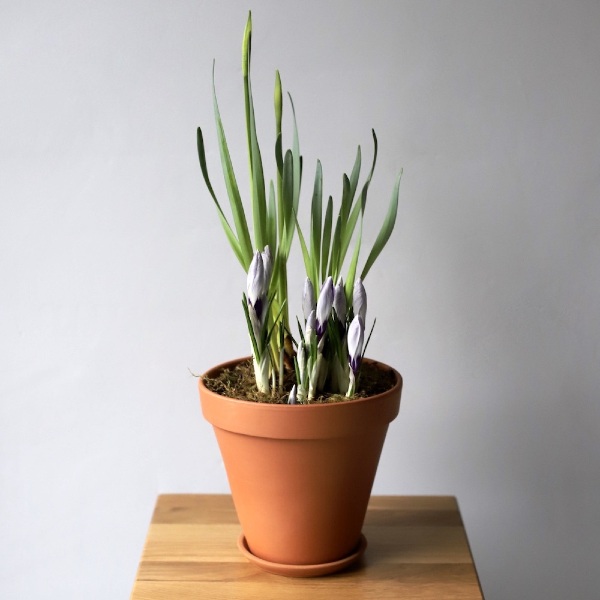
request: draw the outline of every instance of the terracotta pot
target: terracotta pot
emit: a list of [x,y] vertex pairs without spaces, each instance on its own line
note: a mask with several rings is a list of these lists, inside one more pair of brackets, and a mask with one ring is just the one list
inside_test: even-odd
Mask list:
[[[402,383],[401,374],[382,363],[379,368],[393,372],[397,382],[388,392],[368,398],[328,404],[294,405],[266,404],[227,398],[208,390],[201,379],[199,385],[203,416],[213,425],[226,469],[234,503],[250,553],[263,561],[284,565],[315,565],[332,564],[355,552],[361,544],[361,531],[380,455],[389,424],[398,415]],[[203,375],[212,378],[221,370],[235,366],[239,360],[219,365]]]

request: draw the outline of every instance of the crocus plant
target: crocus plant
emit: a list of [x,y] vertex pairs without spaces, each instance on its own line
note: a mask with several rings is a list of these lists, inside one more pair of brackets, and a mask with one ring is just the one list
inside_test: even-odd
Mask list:
[[[396,180],[383,224],[359,274],[358,269],[367,196],[377,157],[377,139],[373,131],[374,150],[372,166],[358,193],[362,158],[359,145],[350,175],[344,174],[340,206],[334,214],[333,197],[323,202],[323,179],[321,163],[317,162],[312,194],[309,236],[305,236],[298,220],[298,211],[303,168],[293,102],[289,95],[293,129],[291,148],[284,150],[282,133],[283,95],[279,71],[275,75],[274,103],[276,132],[274,148],[276,179],[266,184],[256,128],[250,73],[252,22],[249,14],[242,45],[242,63],[250,185],[250,198],[254,244],[251,239],[249,226],[230,155],[216,95],[213,62],[213,105],[221,162],[233,223],[227,217],[215,193],[208,174],[202,131],[197,129],[198,154],[203,177],[232,250],[247,275],[247,286],[242,301],[250,338],[257,389],[267,395],[276,390],[283,391],[285,370],[293,370],[296,379],[287,397],[290,404],[309,403],[326,391],[351,397],[356,393],[361,364],[370,336],[365,340],[367,297],[363,282],[391,235],[397,215],[400,175]],[[287,265],[293,238],[297,231],[306,272],[302,298],[303,324],[298,319],[298,338],[294,339],[290,326],[288,303]],[[342,270],[347,262],[344,280]]]

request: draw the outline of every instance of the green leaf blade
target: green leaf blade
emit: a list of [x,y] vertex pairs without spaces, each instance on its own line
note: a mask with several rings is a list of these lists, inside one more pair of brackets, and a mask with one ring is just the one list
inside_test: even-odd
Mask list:
[[218,105],[214,79],[214,64],[213,66],[213,93],[214,115],[216,124],[218,141],[221,159],[222,168],[236,230],[241,252],[245,262],[249,268],[253,253],[245,213],[235,175],[228,147],[224,129]]
[[296,228],[298,232],[298,236],[300,244],[306,271],[307,276],[311,279],[313,286],[315,290],[319,289],[316,283],[313,279],[314,270],[312,261],[311,256],[299,223],[296,215],[295,214],[296,224]]
[[327,269],[331,240],[333,208],[333,200],[331,196],[329,196],[326,209],[322,238],[321,259],[321,265],[320,284],[326,279],[327,273]]
[[362,231],[363,221],[361,217],[358,234],[353,254],[351,259],[346,278],[344,290],[345,292],[347,304],[349,307],[352,303],[352,296],[358,261],[362,240]]
[[365,279],[372,266],[387,243],[394,228],[397,215],[399,195],[399,189],[402,172],[398,176],[393,191],[387,213],[380,231],[377,237],[361,274],[361,279]]
[[340,254],[341,250],[341,214],[339,214],[337,219],[331,246],[331,252],[327,274],[332,276],[333,280],[337,281],[341,268]]
[[269,206],[267,214],[267,233],[268,233],[266,242],[269,246],[273,257],[275,257],[277,250],[277,213],[274,184],[271,180],[269,188]]
[[311,278],[313,282],[319,280],[319,272],[321,249],[322,217],[322,197],[323,187],[322,166],[318,159],[316,169],[311,209],[311,243],[310,247],[313,271]]
[[240,244],[227,219],[214,192],[208,173],[203,138],[201,128],[197,127],[197,137],[198,155],[202,173],[208,190],[216,207],[218,216],[229,243],[237,259],[243,268],[246,272],[250,263],[246,264],[246,261],[241,250]]
[[284,221],[284,233],[280,243],[282,247],[282,253],[287,257],[290,251],[294,232],[296,227],[294,203],[294,180],[293,159],[291,151],[289,150],[285,154],[282,182],[282,198]]
[[361,166],[361,149],[360,144],[357,149],[357,153],[354,164],[349,181],[350,181],[350,192],[353,199],[356,192],[357,187],[360,174]]

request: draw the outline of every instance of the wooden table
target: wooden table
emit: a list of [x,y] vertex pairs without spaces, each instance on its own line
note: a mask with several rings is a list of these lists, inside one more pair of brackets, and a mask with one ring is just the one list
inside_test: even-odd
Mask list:
[[222,495],[159,495],[130,600],[266,599],[305,600],[403,599],[426,600],[458,599],[467,600],[483,598],[476,571],[455,497],[383,496],[371,498],[363,530],[368,542],[367,551],[359,563],[346,571],[324,577],[304,579],[294,579],[266,573],[245,559],[236,546],[240,528],[230,496]]

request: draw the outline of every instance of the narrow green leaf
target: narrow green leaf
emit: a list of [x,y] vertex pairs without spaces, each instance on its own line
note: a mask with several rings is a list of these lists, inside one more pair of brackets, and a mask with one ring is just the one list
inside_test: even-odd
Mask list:
[[275,119],[276,127],[276,136],[280,138],[282,131],[283,98],[281,80],[279,71],[276,69],[275,79],[274,102]]
[[296,228],[298,232],[298,236],[300,243],[307,276],[311,279],[314,289],[317,290],[319,289],[316,282],[313,280],[313,276],[314,270],[312,261],[310,253],[306,244],[304,236],[297,218],[297,216],[294,212],[296,223]]
[[281,134],[278,135],[275,150],[275,154],[277,165],[277,188],[276,192],[277,214],[277,229],[279,244],[283,244],[285,248],[286,219],[285,202],[283,179],[284,163],[282,153],[282,139]]
[[352,200],[350,193],[350,182],[348,177],[345,173],[343,176],[343,185],[342,200],[340,209],[340,213],[342,220],[342,227],[344,227],[348,219],[349,214]]
[[340,228],[339,232],[340,240],[338,265],[340,269],[344,261],[348,245],[344,245],[344,241],[347,236],[351,238],[352,232],[347,233],[348,218],[352,199],[350,195],[350,181],[345,173],[343,176],[343,187],[342,200],[340,210]]
[[252,26],[251,13],[249,10],[248,18],[244,34],[242,46],[242,70],[244,85],[244,95],[245,115],[247,146],[247,151],[249,166],[250,188],[254,189],[253,175],[252,154],[250,125],[251,121],[251,106],[250,99],[249,80],[251,57],[251,48]]
[[332,276],[333,280],[337,281],[339,273],[341,269],[340,259],[341,245],[341,214],[338,214],[338,216],[331,246],[331,252],[328,270],[327,274]]
[[273,321],[273,323],[267,333],[265,340],[265,346],[270,343],[270,340],[272,336],[273,332],[279,321],[279,317],[281,316],[283,310],[286,305],[285,299],[278,311]]
[[282,248],[282,254],[287,257],[290,251],[294,232],[296,226],[294,214],[294,200],[293,196],[294,192],[293,158],[290,150],[288,150],[285,155],[283,171],[282,186],[283,209],[284,221],[284,230],[282,239],[279,241]]
[[325,218],[323,229],[321,255],[321,262],[320,269],[321,267],[320,284],[326,279],[327,273],[327,267],[329,256],[332,228],[333,198],[329,196],[326,209]]
[[361,149],[358,145],[356,157],[350,179],[345,173],[343,177],[343,186],[342,201],[340,210],[341,216],[341,224],[340,233],[341,237],[340,256],[339,262],[340,268],[345,259],[350,242],[354,232],[358,215],[358,204],[353,206],[356,191],[360,174],[361,164]]
[[361,166],[361,149],[359,144],[357,149],[357,153],[354,165],[351,173],[350,180],[350,194],[353,199],[356,191],[360,174]]
[[328,342],[331,346],[333,357],[343,357],[343,361],[347,359],[347,353],[343,347],[343,342],[340,335],[340,330],[338,326],[337,318],[332,314],[326,325]]
[[213,99],[215,119],[221,159],[225,182],[232,211],[233,218],[241,251],[245,264],[250,265],[253,253],[246,218],[229,152],[223,125],[220,114],[216,93],[214,77],[214,62],[213,64]]
[[354,232],[359,215],[362,215],[362,206],[360,202],[356,202],[354,206],[347,222],[344,229],[344,233],[342,239],[341,256],[345,257]]
[[264,176],[261,156],[257,136],[250,76],[251,66],[251,48],[252,28],[251,13],[249,13],[242,46],[242,66],[244,85],[244,92],[248,153],[252,200],[252,213],[253,217],[255,246],[262,250],[266,244],[267,232],[267,212]]
[[301,380],[298,361],[296,357],[294,357],[294,362],[295,380],[296,382],[300,382]]
[[262,249],[266,245],[267,231],[267,208],[264,176],[261,155],[258,143],[254,118],[254,111],[251,99],[251,123],[250,127],[252,158],[252,166],[253,174],[252,178],[253,186],[252,192],[253,202],[253,216],[255,241],[256,247]]
[[372,134],[374,142],[374,152],[372,165],[369,174],[365,183],[362,190],[360,199],[361,201],[362,212],[364,213],[366,206],[367,194],[374,171],[376,163],[378,150],[378,145],[376,135],[374,130],[372,130]]
[[362,230],[363,220],[361,217],[357,239],[356,239],[354,251],[349,266],[345,284],[345,292],[347,304],[349,307],[352,303],[352,297],[357,265],[362,239]]
[[387,243],[393,230],[395,223],[397,214],[399,194],[399,189],[402,172],[398,176],[392,194],[392,195],[386,216],[384,222],[366,262],[361,275],[361,279],[365,279],[370,269],[381,252]]
[[267,215],[267,229],[268,233],[267,238],[267,242],[270,248],[272,256],[275,257],[277,252],[277,214],[275,192],[273,181],[271,179],[269,190],[269,207]]
[[370,332],[365,343],[364,343],[362,352],[361,357],[361,363],[366,353],[376,322],[376,319],[374,319]]
[[300,322],[298,317],[296,317],[297,324],[299,333],[299,336],[302,344],[305,340],[303,330]]
[[251,38],[252,26],[251,11],[249,11],[248,17],[244,33],[242,47],[242,70],[243,76],[247,76],[249,71]]
[[294,173],[294,212],[297,213],[301,186],[302,166],[302,159],[300,155],[298,130],[296,116],[293,101],[291,95],[288,94],[290,100],[293,118],[293,139],[292,150]]
[[311,209],[311,243],[310,248],[313,270],[311,277],[313,281],[319,281],[319,272],[321,248],[322,212],[322,191],[323,186],[322,167],[318,159],[316,169]]
[[203,137],[200,126],[197,129],[197,139],[198,153],[201,170],[208,190],[212,197],[215,204],[220,221],[227,238],[233,250],[236,257],[245,271],[249,269],[249,261],[247,264],[241,250],[239,242],[234,233],[218,201],[209,178],[206,161]]
[[283,157],[282,138],[281,133],[277,137],[275,148],[275,155],[278,174],[278,178],[283,178]]
[[277,168],[277,192],[278,236],[281,244],[284,237],[285,223],[284,201],[283,188],[283,171],[284,167],[283,154],[282,124],[283,106],[283,97],[281,80],[279,72],[277,69],[275,76],[274,103],[276,133],[275,156]]
[[206,160],[204,143],[203,139],[203,135],[200,127],[197,127],[197,147],[200,165],[203,176],[207,187],[216,204],[220,213],[222,214],[222,212],[211,183],[209,178]]
[[258,345],[250,317],[247,298],[245,294],[243,294],[242,303],[247,323],[249,334],[251,341],[254,355],[257,360],[260,360],[261,356],[259,352]]

